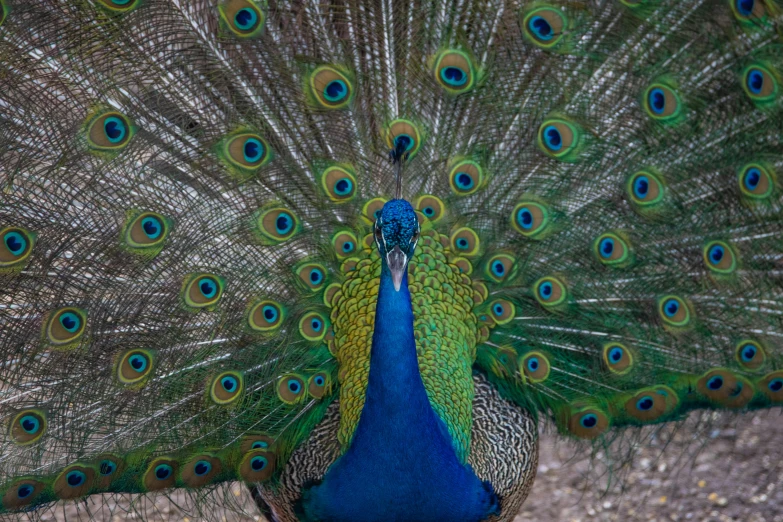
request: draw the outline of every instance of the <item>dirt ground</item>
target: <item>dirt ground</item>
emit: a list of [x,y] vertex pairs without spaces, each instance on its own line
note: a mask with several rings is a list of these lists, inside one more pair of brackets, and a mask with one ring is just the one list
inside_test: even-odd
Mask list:
[[[636,457],[611,476],[590,463],[606,460],[606,452],[596,447],[597,459],[589,459],[589,449],[577,449],[544,430],[541,441],[541,454],[538,476],[530,496],[514,522],[532,521],[547,522],[594,522],[613,521],[636,522],[692,521],[699,522],[739,521],[744,522],[783,522],[783,411],[778,409],[725,419],[713,413],[693,414],[683,425],[662,427],[642,432],[639,447],[627,438],[610,446],[611,453],[625,463],[623,449]],[[91,497],[85,504],[63,503],[29,518],[63,522],[94,518],[102,521],[143,520],[195,522],[203,517],[193,516],[185,495],[174,493],[171,498],[135,499],[132,503],[128,497]],[[261,521],[245,489],[237,483],[221,494],[213,493],[206,506],[231,504],[231,508],[211,511],[208,518],[224,522]],[[705,419],[710,419],[712,425],[707,430],[700,427]]]

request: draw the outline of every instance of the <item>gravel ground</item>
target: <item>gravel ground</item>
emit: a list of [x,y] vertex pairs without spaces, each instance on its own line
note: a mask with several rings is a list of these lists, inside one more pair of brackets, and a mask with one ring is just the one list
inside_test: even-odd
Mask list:
[[[612,455],[629,451],[636,457],[615,474],[607,474],[599,467],[593,466],[585,448],[577,449],[545,431],[542,435],[540,464],[537,479],[529,498],[514,521],[567,522],[620,521],[631,522],[700,521],[783,522],[783,411],[778,409],[765,412],[749,413],[723,421],[717,414],[695,414],[680,426],[667,426],[641,432],[644,440],[640,447],[630,447],[628,440],[611,445]],[[107,496],[96,496],[81,504],[62,503],[31,518],[61,522],[94,519],[115,522],[127,519],[193,522],[205,517],[194,516],[188,506],[191,500],[180,492],[168,498],[149,499]],[[213,494],[207,506],[231,504],[232,508],[210,513],[208,518],[226,522],[263,521],[262,517],[253,514],[254,506],[246,490],[235,483],[225,491]],[[700,421],[712,417],[713,427],[701,430]],[[599,463],[605,456],[603,451],[596,450]]]

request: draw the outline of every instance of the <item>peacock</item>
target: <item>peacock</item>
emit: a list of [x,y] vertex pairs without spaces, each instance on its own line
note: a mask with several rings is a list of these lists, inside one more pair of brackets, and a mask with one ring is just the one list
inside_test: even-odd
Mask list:
[[561,437],[596,449],[650,424],[677,422],[695,409],[743,410],[783,406],[783,4],[770,0],[0,0],[0,514],[35,518],[55,501],[73,500],[87,507],[93,494],[165,495],[175,487],[193,496],[208,519],[207,494],[238,480],[250,486],[260,511],[275,521],[510,521],[526,499],[536,474],[539,425],[553,423]]

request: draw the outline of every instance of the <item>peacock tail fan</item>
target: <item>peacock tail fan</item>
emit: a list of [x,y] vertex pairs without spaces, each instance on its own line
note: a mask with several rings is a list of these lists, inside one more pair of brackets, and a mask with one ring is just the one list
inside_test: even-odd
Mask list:
[[409,270],[420,371],[433,408],[444,421],[462,462],[470,452],[472,372],[483,374],[506,398],[541,419],[552,419],[562,436],[604,446],[636,427],[679,420],[692,409],[745,410],[783,405],[783,130],[781,12],[778,0],[625,0],[574,2],[266,2],[259,0],[84,0],[65,2],[0,0],[0,159],[3,192],[0,207],[0,513],[30,510],[46,503],[98,493],[154,494],[181,487],[203,500],[203,490],[236,480],[277,488],[287,462],[339,397],[339,448],[348,447],[364,403],[381,262],[371,233],[376,214],[396,193],[389,149],[405,150],[403,195],[416,209],[423,235]]

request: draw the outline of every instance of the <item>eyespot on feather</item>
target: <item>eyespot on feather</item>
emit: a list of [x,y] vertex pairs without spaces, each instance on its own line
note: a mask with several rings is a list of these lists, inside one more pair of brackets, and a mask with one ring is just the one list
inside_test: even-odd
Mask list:
[[533,383],[540,383],[545,382],[549,378],[551,370],[551,365],[547,355],[539,351],[531,351],[519,358],[519,371],[525,378],[526,382]]
[[331,377],[329,373],[322,371],[309,376],[307,389],[310,396],[316,399],[321,399],[331,390]]
[[664,386],[647,388],[639,391],[624,402],[624,407],[625,411],[630,417],[643,422],[653,422],[671,412],[671,403],[668,399],[669,395],[674,395],[672,391]]
[[620,267],[627,265],[630,260],[630,246],[626,239],[619,234],[610,232],[601,235],[594,241],[593,250],[596,257],[601,263],[606,265]]
[[252,483],[263,482],[269,479],[273,475],[276,464],[276,456],[273,452],[261,449],[248,452],[243,458],[239,466],[239,474],[245,482]]
[[737,257],[731,245],[723,241],[711,241],[704,246],[703,251],[703,257],[706,267],[711,271],[717,274],[723,275],[727,275],[736,271],[737,267]]
[[143,487],[148,491],[153,491],[170,488],[174,486],[176,482],[176,475],[178,468],[177,462],[171,458],[162,457],[153,460],[148,466],[142,478]]
[[87,143],[90,149],[100,152],[116,152],[126,147],[135,133],[135,129],[128,118],[124,115],[115,111],[105,111],[97,114],[89,119],[86,125],[86,131]]
[[743,166],[738,173],[738,181],[741,195],[747,199],[752,200],[761,200],[769,198],[773,193],[775,186],[775,181],[774,172],[766,166],[759,163],[750,163]]
[[758,386],[762,393],[772,402],[777,404],[779,403],[783,403],[783,370],[779,370],[768,374],[759,381]]
[[110,454],[103,454],[95,458],[94,462],[94,466],[97,472],[94,483],[94,487],[96,491],[104,491],[110,489],[114,480],[121,476],[126,467],[124,460],[116,455]]
[[491,318],[493,322],[499,325],[503,325],[509,323],[515,317],[515,306],[510,301],[503,299],[496,299],[489,304],[487,314]]
[[308,312],[299,320],[299,332],[307,341],[317,342],[322,341],[330,325],[327,319],[320,312]]
[[567,24],[566,16],[562,11],[554,7],[542,6],[523,13],[521,24],[526,40],[543,49],[549,50],[557,46],[563,38]]
[[419,211],[428,219],[433,223],[438,223],[445,214],[446,207],[441,199],[431,195],[423,195],[416,199],[414,208]]
[[222,296],[224,289],[224,279],[213,274],[203,273],[194,273],[186,276],[183,282],[182,297],[186,305],[191,308],[196,310],[209,308],[218,303]]
[[284,310],[280,304],[274,301],[268,300],[262,300],[255,303],[249,308],[248,323],[251,329],[258,332],[269,332],[275,330],[280,327],[284,318],[285,314]]
[[737,362],[745,370],[754,372],[762,369],[765,365],[767,361],[767,355],[766,350],[762,344],[754,340],[746,339],[739,342],[736,346],[735,354]]
[[364,203],[362,211],[362,215],[368,224],[374,224],[380,214],[380,212],[387,201],[386,199],[382,198],[374,198]]
[[451,169],[449,175],[449,183],[453,193],[459,196],[466,196],[474,193],[482,187],[484,183],[484,173],[482,168],[478,163],[468,160],[462,160],[455,164]]
[[243,376],[240,372],[234,371],[227,371],[219,374],[211,380],[209,387],[209,396],[213,403],[224,406],[228,405],[236,401],[241,397],[244,390],[244,381]]
[[542,204],[531,201],[522,201],[515,206],[511,217],[512,225],[519,233],[528,238],[535,239],[543,238],[544,234],[550,226],[550,213],[548,207]]
[[293,405],[299,403],[305,398],[306,394],[305,379],[297,374],[286,374],[279,378],[276,388],[278,396],[284,403]]
[[480,249],[480,242],[478,234],[473,230],[467,227],[462,227],[455,230],[450,237],[450,247],[453,252],[461,256],[472,256],[478,254]]
[[133,252],[142,254],[159,252],[168,236],[172,223],[169,219],[160,214],[153,212],[148,212],[130,211],[123,227],[121,238],[124,246],[129,250]]
[[339,166],[332,166],[325,169],[321,177],[322,186],[330,200],[336,203],[342,203],[355,198],[357,185],[354,170],[347,167]]
[[457,50],[443,50],[435,57],[434,75],[435,79],[440,86],[449,93],[454,94],[458,94],[466,92],[473,88],[476,80],[476,69],[471,59],[467,53]]
[[41,494],[46,488],[46,484],[38,481],[32,478],[24,478],[12,483],[5,491],[2,497],[2,505],[5,510],[18,510],[34,504]]
[[514,257],[508,254],[500,253],[492,256],[487,262],[485,269],[485,273],[493,282],[500,283],[506,280],[512,272],[516,261]]
[[91,467],[78,464],[74,464],[65,468],[57,477],[53,485],[54,492],[58,499],[62,500],[79,498],[88,495],[91,491],[96,475],[95,470]]
[[256,433],[244,436],[241,440],[240,447],[240,452],[243,454],[259,449],[271,451],[274,445],[275,441],[272,437],[264,433]]
[[263,166],[269,163],[272,159],[271,148],[268,143],[263,137],[256,133],[250,132],[239,132],[229,136],[224,140],[222,157],[228,165],[238,173],[244,175],[249,175],[255,173]]
[[64,307],[49,313],[44,324],[44,336],[48,344],[55,348],[66,349],[73,347],[78,340],[83,336],[86,326],[87,316],[85,311],[74,307]]
[[319,105],[327,109],[338,109],[345,108],[353,98],[354,88],[352,80],[349,78],[347,73],[341,71],[336,67],[328,65],[323,65],[318,67],[310,74],[308,83],[312,94]]
[[567,302],[568,294],[565,284],[557,278],[553,276],[547,276],[537,280],[533,287],[535,299],[546,308],[554,308]]
[[549,118],[540,125],[538,132],[538,143],[540,150],[550,157],[563,161],[576,161],[582,134],[581,129],[573,123],[561,118]]
[[115,367],[115,375],[119,383],[126,386],[135,387],[140,387],[146,384],[153,371],[155,359],[154,352],[142,349],[132,349],[123,353],[117,360]]
[[408,120],[398,119],[390,123],[386,132],[386,143],[389,150],[395,150],[399,144],[407,154],[409,158],[413,158],[421,147],[422,135],[417,125]]
[[763,0],[727,0],[736,19],[745,23],[755,24],[766,17],[767,13],[764,4]]
[[717,403],[725,407],[734,409],[746,406],[752,399],[755,394],[755,390],[752,384],[744,378],[740,377],[725,369],[718,368],[709,371],[702,376],[697,382],[696,389],[703,395],[712,401]]
[[668,295],[659,299],[657,308],[659,316],[663,321],[665,326],[680,328],[689,327],[691,320],[691,312],[689,304],[683,298],[673,295]]
[[0,230],[0,273],[21,270],[29,261],[30,256],[37,240],[37,235],[21,227],[5,227]]
[[300,286],[315,293],[324,287],[326,280],[326,268],[321,264],[308,262],[297,267],[295,271],[301,283]]
[[745,68],[742,74],[742,85],[746,94],[754,104],[763,106],[770,104],[775,101],[779,93],[779,86],[777,76],[771,69],[761,64],[757,63]]
[[222,473],[222,461],[218,458],[209,454],[200,454],[190,458],[182,467],[181,474],[181,480],[187,486],[193,488],[201,487],[209,484],[216,480]]
[[626,375],[634,369],[635,355],[628,347],[623,344],[615,342],[611,342],[603,345],[602,356],[602,360],[604,367],[612,373],[618,375]]
[[139,6],[142,0],[98,0],[100,5],[104,8],[111,12],[119,13],[123,13],[128,12],[134,9]]
[[39,441],[45,433],[47,428],[47,416],[42,410],[34,409],[27,409],[19,412],[13,417],[9,425],[9,435],[11,440],[18,445],[28,445]]
[[350,231],[344,230],[336,233],[332,238],[332,243],[336,256],[340,259],[345,259],[355,254],[358,249],[359,244],[356,235]]
[[682,113],[682,103],[678,94],[672,87],[660,82],[655,82],[645,89],[643,96],[643,106],[646,113],[649,117],[659,121],[671,121],[677,119]]
[[264,244],[274,245],[285,241],[291,238],[299,231],[300,225],[298,218],[292,211],[281,207],[273,207],[256,213],[256,222],[257,230],[260,234],[260,238]]
[[571,434],[579,438],[586,439],[593,439],[604,433],[609,426],[609,419],[605,413],[596,408],[587,408],[571,414],[568,418],[567,423],[568,429]]
[[632,174],[626,183],[626,191],[632,204],[641,207],[651,207],[657,205],[663,200],[664,194],[664,185],[658,176],[649,170],[643,170]]
[[237,37],[243,39],[258,37],[262,32],[266,17],[264,12],[256,2],[248,0],[224,0],[218,7],[222,22],[227,29]]

